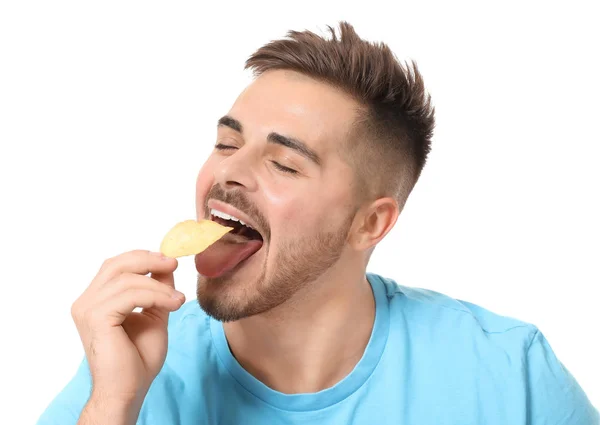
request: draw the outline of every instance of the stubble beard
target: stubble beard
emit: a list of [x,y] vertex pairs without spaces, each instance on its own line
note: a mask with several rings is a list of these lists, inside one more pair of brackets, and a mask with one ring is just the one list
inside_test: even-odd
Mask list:
[[251,281],[239,281],[245,278],[237,272],[235,276],[228,275],[221,277],[208,278],[198,274],[197,283],[197,299],[202,309],[211,317],[222,322],[235,321],[269,311],[291,299],[298,291],[314,282],[339,260],[345,246],[349,229],[353,218],[352,213],[337,230],[332,232],[322,232],[316,236],[305,236],[298,240],[288,242],[279,252],[272,262],[274,270],[268,273],[266,262],[268,251],[258,277]]

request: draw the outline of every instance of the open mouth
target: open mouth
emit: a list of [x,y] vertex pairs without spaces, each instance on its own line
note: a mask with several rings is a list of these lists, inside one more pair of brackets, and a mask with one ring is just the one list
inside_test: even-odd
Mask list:
[[254,228],[238,218],[217,209],[210,208],[210,220],[220,224],[234,228],[220,240],[212,245],[204,251],[196,255],[195,262],[198,273],[206,277],[211,278],[222,276],[237,269],[262,248],[263,244],[263,237],[261,233]]
[[235,228],[229,233],[231,234],[238,235],[250,240],[258,240],[262,241],[263,239],[262,235],[256,230],[241,220],[235,217],[215,209],[210,209],[210,220],[218,223],[222,225]]

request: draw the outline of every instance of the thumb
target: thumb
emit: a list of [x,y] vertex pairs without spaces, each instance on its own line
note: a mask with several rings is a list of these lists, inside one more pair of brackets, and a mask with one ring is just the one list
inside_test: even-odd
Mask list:
[[[172,271],[168,273],[151,273],[150,276],[153,279],[159,282],[169,286],[175,289],[174,279],[174,275]],[[142,313],[144,314],[148,313],[159,318],[167,324],[168,322],[169,310],[163,308],[157,307],[152,307],[150,308],[142,309]]]

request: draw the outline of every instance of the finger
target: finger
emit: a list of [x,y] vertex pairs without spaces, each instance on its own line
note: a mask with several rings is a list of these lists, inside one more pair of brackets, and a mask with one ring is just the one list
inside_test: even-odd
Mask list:
[[116,256],[105,261],[90,286],[100,286],[119,275],[126,272],[142,275],[146,275],[153,272],[158,273],[171,273],[177,268],[178,264],[177,259],[166,257],[159,253],[142,250],[135,250]]
[[[175,291],[174,277],[173,273],[166,273],[160,274],[156,273],[152,273],[151,278],[157,281],[161,285],[166,288],[170,289],[171,291]],[[169,311],[156,307],[150,307],[142,310],[142,314],[151,315],[155,316],[167,323],[168,319]],[[183,296],[183,302],[185,302],[185,295],[178,291],[176,292]]]
[[151,278],[164,285],[171,288],[175,288],[174,279],[174,275],[172,272],[168,273],[161,273],[153,272],[150,276]]
[[151,276],[145,276],[132,273],[123,273],[105,284],[94,294],[95,303],[99,303],[120,293],[130,289],[148,289],[163,293],[169,296],[173,296],[176,291],[173,285],[167,285],[155,279]]
[[[113,296],[94,308],[92,325],[109,326],[116,326],[121,325],[127,316],[132,313],[135,308],[143,308],[141,309],[155,308],[163,310],[168,312],[175,311],[181,307],[183,300],[176,295],[170,296],[163,293],[147,289],[132,288],[124,291]],[[101,321],[101,323],[96,322]]]

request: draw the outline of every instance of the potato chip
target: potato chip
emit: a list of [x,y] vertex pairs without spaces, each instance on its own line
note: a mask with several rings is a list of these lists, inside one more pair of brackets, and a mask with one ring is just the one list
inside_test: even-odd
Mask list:
[[203,251],[234,228],[223,226],[218,223],[208,220],[202,220],[198,221],[192,220],[186,220],[175,225],[166,235],[161,243],[160,250],[165,256],[174,258],[197,254]]

